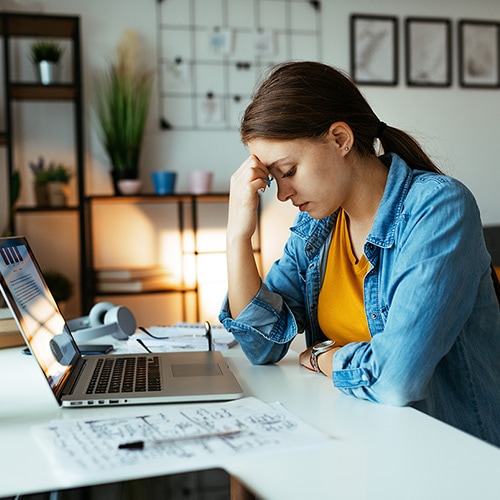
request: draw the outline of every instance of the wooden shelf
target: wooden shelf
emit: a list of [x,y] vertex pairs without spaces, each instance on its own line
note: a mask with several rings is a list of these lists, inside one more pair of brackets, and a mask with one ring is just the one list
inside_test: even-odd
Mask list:
[[133,295],[154,294],[184,293],[198,293],[198,289],[195,287],[188,287],[180,285],[176,286],[172,285],[172,286],[161,288],[138,290],[136,291],[132,290],[128,291],[124,290],[118,291],[106,291],[96,290],[94,294],[96,296],[129,296]]
[[[188,193],[178,193],[170,195],[157,195],[149,193],[130,196],[99,195],[86,197],[87,213],[87,233],[86,240],[89,247],[87,269],[87,275],[92,279],[90,298],[90,302],[93,303],[92,296],[102,296],[156,294],[179,293],[183,294],[183,301],[181,314],[182,321],[186,321],[189,304],[189,293],[195,294],[196,307],[194,316],[196,321],[200,321],[201,300],[198,267],[198,257],[209,255],[222,255],[226,250],[203,250],[198,247],[199,225],[198,215],[203,209],[202,204],[221,203],[227,204],[229,200],[229,193],[210,193],[199,195]],[[146,205],[148,204],[170,206],[177,205],[177,219],[175,231],[179,233],[179,243],[178,252],[181,260],[179,281],[172,284],[168,283],[165,287],[135,291],[105,292],[98,290],[93,258],[92,229],[92,206],[135,205]],[[185,264],[192,259],[194,284],[189,279],[186,283]],[[189,241],[186,245],[185,231],[193,235],[192,247]]]
[[112,204],[118,204],[122,203],[131,204],[154,203],[187,203],[196,201],[206,203],[212,202],[217,203],[227,202],[229,199],[229,193],[209,193],[201,195],[196,195],[189,193],[181,193],[169,195],[158,195],[150,193],[151,194],[129,195],[122,195],[118,196],[114,195],[95,195],[87,197],[88,201],[92,202]]
[[79,210],[79,207],[75,206],[62,206],[58,207],[48,206],[21,206],[16,208],[16,213],[29,212],[31,213],[36,212],[74,212]]
[[8,86],[9,95],[11,99],[26,100],[74,100],[78,94],[78,90],[74,85],[68,84],[43,85],[31,83],[15,83]]
[[9,36],[30,37],[61,37],[70,38],[74,36],[76,28],[74,21],[63,16],[22,14],[17,13],[6,18],[6,32]]

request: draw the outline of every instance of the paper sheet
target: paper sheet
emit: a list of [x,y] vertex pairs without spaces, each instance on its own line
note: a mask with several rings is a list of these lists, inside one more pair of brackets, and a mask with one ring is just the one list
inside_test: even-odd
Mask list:
[[[108,470],[153,463],[160,461],[163,465],[188,460],[193,469],[200,464],[217,463],[228,457],[296,449],[307,446],[334,443],[331,438],[300,420],[277,403],[270,405],[251,397],[227,403],[216,403],[175,406],[168,407],[157,413],[140,414],[134,417],[87,420],[58,420],[47,425],[34,428],[35,435],[54,464],[56,470],[63,474],[96,473]],[[140,451],[118,449],[120,444],[138,440],[164,439],[219,432],[228,430],[241,430],[239,434],[228,437],[215,437],[172,442]]]
[[[131,336],[123,347],[125,352],[144,353],[144,349],[136,340],[141,339],[151,351],[156,352],[189,351],[204,351],[208,349],[208,340],[205,334],[205,329],[203,323],[178,323],[171,326],[152,326],[146,329],[158,339],[144,333],[138,332]],[[212,331],[212,345],[214,350],[224,350],[229,348],[236,344],[234,337],[231,333],[227,332],[224,327],[217,325],[213,325],[211,329]],[[118,352],[116,347],[114,353]]]

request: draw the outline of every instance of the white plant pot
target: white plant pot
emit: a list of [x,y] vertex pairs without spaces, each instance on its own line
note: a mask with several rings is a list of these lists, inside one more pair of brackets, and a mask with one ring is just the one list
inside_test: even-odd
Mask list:
[[40,61],[38,64],[38,71],[40,83],[43,85],[48,85],[59,82],[60,72],[60,67],[58,63],[47,61]]
[[68,197],[69,186],[62,182],[48,182],[47,185],[48,193],[49,205],[53,207],[61,207],[66,206]]

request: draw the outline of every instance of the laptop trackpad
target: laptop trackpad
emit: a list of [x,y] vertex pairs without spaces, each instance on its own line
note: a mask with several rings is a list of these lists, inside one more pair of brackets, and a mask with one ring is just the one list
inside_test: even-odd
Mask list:
[[188,363],[184,364],[172,364],[172,372],[174,377],[186,377],[191,376],[204,377],[209,376],[222,375],[222,371],[217,363]]

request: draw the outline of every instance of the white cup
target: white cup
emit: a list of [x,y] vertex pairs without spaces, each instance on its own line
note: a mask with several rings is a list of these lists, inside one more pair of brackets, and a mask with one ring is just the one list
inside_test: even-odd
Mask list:
[[189,173],[189,186],[191,194],[203,194],[210,193],[212,189],[213,172],[209,171],[193,171]]

